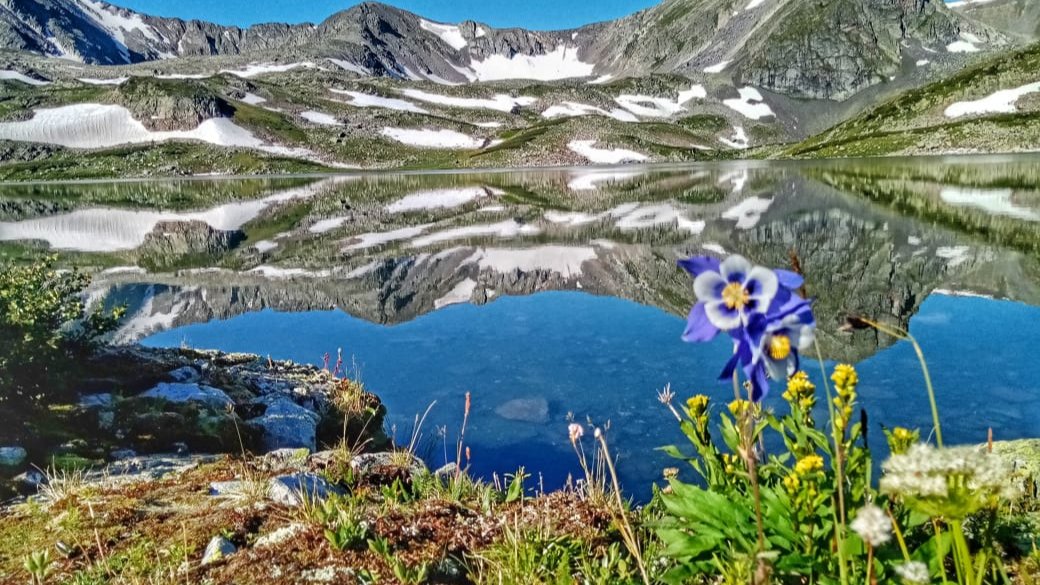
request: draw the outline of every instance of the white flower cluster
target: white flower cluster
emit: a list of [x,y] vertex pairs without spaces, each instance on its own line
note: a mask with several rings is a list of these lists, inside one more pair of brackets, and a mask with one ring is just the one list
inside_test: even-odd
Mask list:
[[880,508],[872,504],[868,504],[860,509],[850,526],[864,541],[875,547],[882,545],[890,540],[892,536],[892,523],[888,515]]
[[928,585],[931,581],[930,573],[927,565],[921,562],[913,561],[898,566],[894,569],[905,585]]
[[913,445],[905,454],[893,456],[881,466],[884,472],[880,485],[883,492],[893,495],[918,498],[947,498],[952,490],[963,487],[982,496],[998,495],[1013,500],[1018,494],[1018,485],[1008,480],[1012,470],[1007,462],[998,456],[988,454],[977,447],[959,447],[939,449],[925,444]]

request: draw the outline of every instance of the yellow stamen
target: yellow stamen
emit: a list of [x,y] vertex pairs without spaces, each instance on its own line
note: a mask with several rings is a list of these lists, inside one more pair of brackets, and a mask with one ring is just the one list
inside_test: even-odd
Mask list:
[[740,309],[747,305],[750,300],[750,296],[744,285],[734,282],[727,285],[722,292],[722,298],[728,309]]
[[775,361],[778,361],[786,359],[791,355],[791,342],[789,337],[785,335],[773,335],[770,340],[768,349],[770,357]]

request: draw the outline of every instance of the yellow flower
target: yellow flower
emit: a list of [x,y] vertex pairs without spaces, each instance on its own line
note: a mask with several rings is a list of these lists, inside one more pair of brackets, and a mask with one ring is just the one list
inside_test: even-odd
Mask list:
[[822,471],[824,464],[822,457],[815,455],[810,455],[799,459],[795,466],[795,473],[800,476],[804,476]]
[[796,474],[793,473],[786,476],[783,480],[783,484],[786,489],[789,493],[793,494],[797,492],[800,484],[800,480]]
[[737,470],[737,463],[740,461],[736,455],[726,453],[728,454],[723,454],[723,459],[724,469],[727,474],[735,474]]
[[705,412],[706,412],[709,402],[709,398],[705,395],[699,394],[688,399],[686,403],[692,418],[696,418]]
[[739,419],[743,417],[748,411],[750,407],[750,403],[747,400],[739,399],[731,402],[728,407],[733,416]]
[[858,382],[858,374],[853,366],[846,364],[840,364],[835,367],[834,373],[831,378],[835,384],[837,391],[840,396],[850,396],[854,395]]

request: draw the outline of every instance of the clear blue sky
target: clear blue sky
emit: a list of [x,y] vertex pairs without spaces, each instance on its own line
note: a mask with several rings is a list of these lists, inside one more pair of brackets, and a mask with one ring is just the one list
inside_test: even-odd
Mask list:
[[[658,0],[392,0],[386,2],[437,21],[452,22],[470,19],[486,23],[495,27],[519,26],[539,30],[566,29],[594,22],[616,18],[656,4]],[[227,25],[246,26],[262,22],[320,22],[332,14],[359,3],[353,0],[110,0],[115,4],[153,15],[200,19]]]

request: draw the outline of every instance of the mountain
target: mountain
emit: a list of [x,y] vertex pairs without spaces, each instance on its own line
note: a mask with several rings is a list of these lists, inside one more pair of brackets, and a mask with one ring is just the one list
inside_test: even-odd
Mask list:
[[1030,0],[959,0],[949,5],[957,12],[1027,42],[1034,42],[1040,39],[1040,3]]
[[246,29],[143,15],[95,0],[0,0],[0,47],[74,59],[94,64],[128,64],[183,57],[272,54],[305,58],[336,58],[345,66],[367,74],[446,83],[457,83],[522,78],[548,80],[596,75],[639,76],[656,73],[700,76],[726,72],[740,82],[798,98],[844,99],[896,76],[907,61],[913,62],[930,53],[942,53],[946,60],[965,61],[972,52],[1001,49],[1007,41],[1000,33],[946,8],[940,0],[666,0],[660,5],[625,18],[569,31],[535,32],[519,29],[497,29],[471,21],[455,24],[434,23],[407,11],[369,2],[338,13],[317,25],[263,24]]

